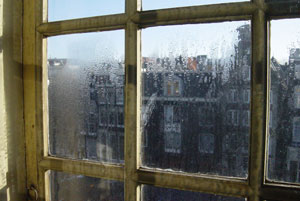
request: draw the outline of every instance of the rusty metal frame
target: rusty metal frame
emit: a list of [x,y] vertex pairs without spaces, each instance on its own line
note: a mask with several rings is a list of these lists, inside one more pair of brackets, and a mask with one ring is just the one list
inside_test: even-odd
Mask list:
[[[163,9],[147,11],[141,11],[141,0],[126,0],[125,13],[113,15],[101,16],[55,22],[47,22],[47,0],[24,0],[23,45],[24,92],[26,151],[27,165],[27,186],[37,186],[41,200],[46,200],[49,194],[48,179],[45,172],[49,170],[61,171],[95,177],[125,181],[125,201],[140,201],[140,189],[142,184],[147,184],[162,187],[179,189],[246,198],[250,201],[269,200],[287,200],[294,201],[299,200],[300,192],[300,185],[270,182],[266,179],[267,134],[268,82],[270,75],[268,64],[269,52],[269,20],[300,17],[299,3],[295,3],[295,8],[291,9],[285,4],[267,4],[262,0],[254,0],[246,2]],[[249,166],[249,175],[248,179],[231,178],[197,174],[188,174],[140,168],[140,130],[139,126],[140,118],[141,95],[140,91],[141,85],[141,28],[178,24],[207,23],[229,21],[252,20],[252,42],[251,119],[250,155]],[[46,38],[50,36],[75,33],[82,33],[96,31],[117,30],[125,28],[125,75],[126,79],[125,98],[125,165],[109,165],[92,162],[63,159],[48,156],[47,151],[47,104],[47,86],[44,80],[47,78]]]

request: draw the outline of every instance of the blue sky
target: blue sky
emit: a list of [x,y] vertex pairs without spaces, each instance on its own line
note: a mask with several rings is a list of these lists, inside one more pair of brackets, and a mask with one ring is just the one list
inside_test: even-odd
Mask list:
[[[187,54],[213,54],[218,57],[224,56],[228,54],[230,43],[233,44],[235,28],[246,23],[244,22],[206,24],[194,25],[170,26],[151,28],[146,29],[142,31],[142,44],[143,56],[162,56],[173,49],[175,55],[182,50]],[[91,60],[95,60],[99,59],[99,55],[112,55],[117,58],[124,58],[124,30],[105,32],[67,35],[54,37],[50,37],[48,41],[48,57],[55,58],[78,58]],[[119,13],[123,13],[125,8],[125,0],[111,0],[107,1],[91,0],[49,0],[49,21],[53,21],[86,17]],[[277,20],[271,22],[271,55],[278,59],[282,63],[287,61],[290,47],[300,47],[300,19],[296,20]],[[231,2],[239,2],[239,0],[147,0],[143,0],[143,10],[173,7],[198,5]]]

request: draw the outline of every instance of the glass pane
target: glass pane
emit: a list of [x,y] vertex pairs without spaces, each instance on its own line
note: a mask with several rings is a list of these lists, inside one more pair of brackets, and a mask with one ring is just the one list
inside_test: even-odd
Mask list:
[[103,15],[113,14],[120,13],[124,13],[125,7],[125,0],[112,0],[108,1],[90,0],[75,0],[77,1],[71,0],[48,0],[48,21],[54,21],[71,19]]
[[173,189],[165,188],[161,188],[148,185],[143,185],[142,188],[142,195],[141,197],[143,201],[156,201],[160,200],[167,201],[245,201],[245,199],[243,198],[239,198],[231,197],[216,195],[201,193],[198,192],[184,191]]
[[166,0],[160,1],[162,0],[143,0],[143,10],[164,9],[163,8],[179,7],[192,6],[201,5],[216,4],[225,3],[242,2],[246,2],[251,0],[184,0],[186,1],[178,0]]
[[76,175],[64,173],[62,172],[50,171],[49,174],[50,187],[50,191],[51,201],[108,201],[106,200],[115,201],[120,201],[124,200],[124,186],[123,182],[116,181],[96,178],[88,177],[81,175]]
[[48,38],[48,91],[49,113],[49,150],[51,155],[76,159],[88,159],[104,162],[121,163],[124,159],[124,92],[124,31],[111,31],[108,32],[68,35],[53,37]]
[[227,176],[246,177],[248,173],[248,154],[250,115],[250,77],[251,55],[251,31],[249,21],[233,22],[193,25],[184,25],[150,28],[142,31],[142,54],[143,58],[142,71],[142,101],[142,117],[141,127],[143,136],[142,157],[142,163],[144,167],[169,169],[194,173],[214,174]]
[[269,123],[269,150],[268,173],[268,178],[272,180],[300,183],[300,46],[299,37],[300,29],[299,25],[300,21],[299,19],[290,19],[288,20],[277,20],[271,22],[271,61],[270,59],[271,75],[270,104]]

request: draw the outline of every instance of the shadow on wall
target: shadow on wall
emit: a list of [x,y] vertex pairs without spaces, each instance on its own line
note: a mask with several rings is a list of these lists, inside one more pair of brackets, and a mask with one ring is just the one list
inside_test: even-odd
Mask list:
[[23,106],[22,53],[22,1],[16,0],[0,0],[0,13],[4,13],[0,17],[0,25],[3,33],[0,32],[0,201],[26,201],[26,180],[24,134],[23,129]]

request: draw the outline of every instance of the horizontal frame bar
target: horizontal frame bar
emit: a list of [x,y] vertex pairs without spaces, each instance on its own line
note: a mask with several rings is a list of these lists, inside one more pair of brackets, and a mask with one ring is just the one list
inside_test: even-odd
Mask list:
[[290,18],[300,17],[300,3],[286,2],[275,2],[273,3],[266,3],[266,14],[270,19],[275,18],[273,19],[278,19],[283,18],[281,19]]
[[281,200],[288,201],[299,201],[300,195],[300,189],[293,188],[295,187],[293,186],[283,186],[277,183],[276,185],[267,185],[265,184],[262,189],[261,195],[264,199],[269,200],[274,200],[283,201]]
[[238,15],[240,19],[241,18],[249,18],[244,16],[250,16],[254,13],[257,8],[256,4],[248,2],[244,3],[245,2],[241,3],[220,4],[212,5],[205,5],[189,7],[185,7],[175,8],[156,10],[146,11],[140,12],[133,16],[131,20],[137,24],[141,26],[153,26],[177,22],[178,24],[183,23],[188,23],[194,20],[199,19],[203,20],[208,19],[211,21],[218,21],[222,18],[226,20],[235,20]]
[[239,180],[231,178],[226,178],[217,177],[213,178],[213,176],[207,176],[192,174],[181,173],[175,172],[163,172],[154,170],[142,169],[137,170],[137,181],[141,184],[147,184],[156,186],[160,187],[177,189],[182,190],[195,191],[199,192],[216,194],[228,196],[243,197],[249,197],[253,192],[249,186],[247,180]]
[[107,179],[123,181],[124,179],[124,167],[122,166],[113,165],[109,164],[104,164],[88,161],[82,161],[76,160],[66,159],[51,157],[44,157],[44,159],[43,160],[39,162],[39,166],[43,168],[45,171],[50,170],[59,171],[73,174],[77,174],[87,176],[98,178],[102,178]]
[[127,19],[127,15],[125,14],[118,14],[116,15],[111,15],[95,17],[86,18],[70,20],[61,21],[45,23],[42,24],[37,27],[37,31],[44,35],[45,36],[52,36],[66,34],[86,32],[99,31],[103,31],[120,29],[124,29],[126,24]]

